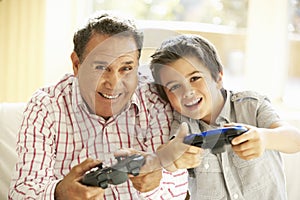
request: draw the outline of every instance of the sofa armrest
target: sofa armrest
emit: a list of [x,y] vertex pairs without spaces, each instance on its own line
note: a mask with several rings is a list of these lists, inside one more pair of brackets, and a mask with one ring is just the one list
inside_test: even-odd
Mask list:
[[0,159],[0,199],[7,199],[8,191],[11,179],[12,172],[15,165],[17,159],[16,148],[16,138],[21,122],[22,118],[22,114],[26,104],[24,103],[0,103],[0,150],[1,154]]

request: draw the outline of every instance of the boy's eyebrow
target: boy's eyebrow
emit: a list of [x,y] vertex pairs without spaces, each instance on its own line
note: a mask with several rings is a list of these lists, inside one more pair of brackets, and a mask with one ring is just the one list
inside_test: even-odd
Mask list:
[[195,71],[194,71],[186,75],[187,76],[185,77],[190,76],[194,74],[199,73],[201,74],[202,72],[198,70],[197,70]]
[[[201,74],[202,72],[198,70],[196,71],[194,71],[186,75],[186,77],[192,76],[193,75],[199,73]],[[168,87],[168,85],[173,84],[171,83],[176,82],[176,80],[172,80],[168,82],[165,84],[165,87]]]
[[165,84],[165,88],[166,86],[168,89],[168,85],[172,84],[173,82],[177,82],[172,80],[168,82]]

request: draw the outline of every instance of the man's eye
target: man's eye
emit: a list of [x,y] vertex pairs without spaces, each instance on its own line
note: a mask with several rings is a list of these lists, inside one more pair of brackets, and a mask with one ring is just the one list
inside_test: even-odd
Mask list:
[[180,86],[179,84],[175,84],[175,85],[169,87],[169,91],[172,92],[181,87]]
[[123,68],[122,66],[122,71],[130,71],[134,68],[131,66],[124,66]]

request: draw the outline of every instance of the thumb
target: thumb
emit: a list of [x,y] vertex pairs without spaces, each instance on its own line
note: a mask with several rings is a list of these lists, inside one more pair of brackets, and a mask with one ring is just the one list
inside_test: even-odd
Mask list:
[[80,176],[84,175],[85,173],[95,167],[101,163],[101,161],[92,159],[91,158],[87,158],[85,161],[75,166],[71,169],[73,175],[77,177]]
[[176,135],[175,139],[176,139],[182,142],[185,136],[186,138],[187,134],[188,136],[189,128],[186,122],[182,122],[184,123],[181,123],[180,127],[177,132]]

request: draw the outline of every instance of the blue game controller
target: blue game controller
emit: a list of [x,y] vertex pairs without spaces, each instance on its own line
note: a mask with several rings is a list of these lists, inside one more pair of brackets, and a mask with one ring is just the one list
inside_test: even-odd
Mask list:
[[200,147],[204,149],[211,149],[211,152],[215,154],[221,153],[225,151],[225,145],[230,144],[233,139],[238,136],[248,131],[248,129],[242,126],[234,126],[230,127],[225,127],[217,129],[205,131],[205,132],[195,134],[191,134],[185,137],[183,142],[190,145]]

